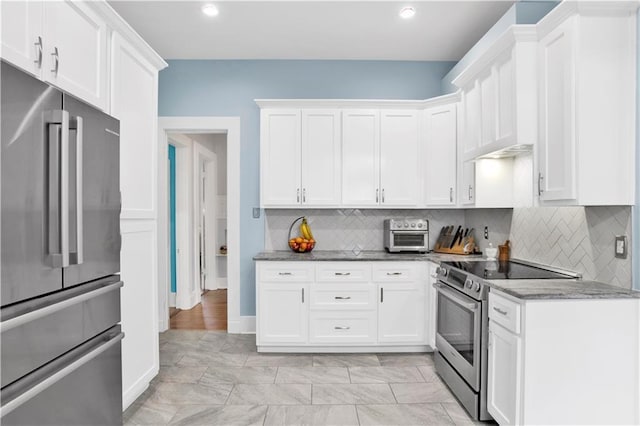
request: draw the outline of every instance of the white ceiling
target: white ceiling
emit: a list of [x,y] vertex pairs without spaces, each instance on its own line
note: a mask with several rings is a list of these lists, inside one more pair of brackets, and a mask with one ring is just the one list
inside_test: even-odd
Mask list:
[[[372,60],[458,61],[513,4],[513,0],[381,1],[244,1],[240,0],[214,1],[221,13],[216,17],[206,17],[200,10],[205,1],[110,0],[112,6],[164,59],[317,59]],[[398,13],[402,6],[412,5],[416,11],[415,17],[409,20],[400,19]]]

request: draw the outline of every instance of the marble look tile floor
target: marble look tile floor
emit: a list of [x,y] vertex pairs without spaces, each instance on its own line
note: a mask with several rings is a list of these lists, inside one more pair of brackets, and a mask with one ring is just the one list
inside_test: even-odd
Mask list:
[[436,374],[431,354],[264,354],[256,352],[255,335],[232,335],[217,331],[168,330],[160,335],[160,371],[149,387],[124,413],[124,426],[158,425],[428,425],[468,425],[474,423]]

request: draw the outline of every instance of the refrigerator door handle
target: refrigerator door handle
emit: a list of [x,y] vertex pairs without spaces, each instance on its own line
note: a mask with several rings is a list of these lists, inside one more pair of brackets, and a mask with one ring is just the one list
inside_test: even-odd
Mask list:
[[113,346],[119,343],[124,338],[124,333],[120,332],[117,334],[108,336],[106,341],[99,346],[94,348],[68,364],[48,377],[45,377],[34,386],[26,390],[10,401],[5,403],[0,408],[0,417],[3,417],[30,400],[53,385],[57,382],[69,375],[87,363],[100,355]]
[[55,268],[65,267],[69,266],[69,145],[69,112],[62,110],[56,110],[50,112],[46,120],[49,128],[49,205],[48,210],[49,244],[49,251],[50,265]]
[[76,249],[75,253],[70,253],[70,261],[74,264],[78,265],[83,263],[83,134],[83,119],[80,115],[70,119],[70,130],[75,130],[76,134],[76,160],[75,169],[76,207]]

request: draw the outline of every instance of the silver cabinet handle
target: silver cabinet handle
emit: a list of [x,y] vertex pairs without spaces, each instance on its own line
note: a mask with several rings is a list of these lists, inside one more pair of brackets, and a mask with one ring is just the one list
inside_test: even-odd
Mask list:
[[36,48],[36,52],[37,58],[34,62],[37,66],[40,70],[42,66],[43,54],[43,48],[42,37],[38,35],[37,40],[34,44]]
[[402,275],[402,272],[387,272],[386,276],[398,276]]
[[506,316],[508,313],[509,312],[500,309],[494,306],[493,309],[493,310],[502,315]]
[[376,203],[380,202],[379,201],[379,189],[376,189]]
[[300,201],[300,188],[297,188],[296,195],[296,199],[299,204]]
[[453,189],[454,188],[450,187],[450,202],[453,202]]
[[468,199],[470,202],[473,198],[472,190],[472,186],[470,185],[469,185],[468,190],[469,192]]
[[385,190],[383,187],[382,191],[382,195],[381,199],[382,203],[385,203]]
[[76,219],[76,252],[70,254],[71,256],[70,262],[78,265],[83,263],[83,118],[78,116],[70,120],[70,130],[76,130]]
[[334,299],[337,300],[349,300],[352,298],[349,296],[335,296]]
[[381,286],[380,293],[380,302],[383,303],[384,299],[384,290]]
[[303,188],[302,197],[303,204],[304,203],[306,203],[306,188]]
[[51,69],[51,72],[55,74],[57,76],[59,68],[59,52],[57,47],[54,47],[54,52],[50,54],[53,58],[53,69]]
[[542,184],[542,182],[544,178],[541,172],[539,172],[538,179],[538,194],[539,196],[544,192]]
[[334,275],[337,276],[349,276],[352,274],[349,272],[335,272]]
[[350,327],[348,326],[335,326],[334,329],[337,330],[350,330]]
[[293,274],[290,272],[278,272],[278,275],[283,276],[290,276]]
[[301,300],[304,305],[305,299],[304,292],[304,288],[302,288],[301,291]]

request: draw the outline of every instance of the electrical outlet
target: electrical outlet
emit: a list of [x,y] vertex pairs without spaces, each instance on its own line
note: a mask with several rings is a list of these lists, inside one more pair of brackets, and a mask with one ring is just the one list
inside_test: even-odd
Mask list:
[[258,208],[254,207],[252,213],[253,218],[260,218],[260,208]]
[[621,258],[626,259],[627,257],[627,240],[626,236],[616,236],[615,239],[615,257],[617,258]]
[[488,240],[489,239],[489,235],[488,226],[485,226],[484,229],[484,239]]

